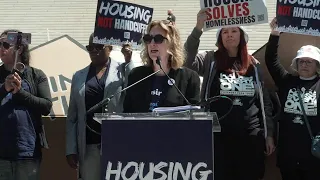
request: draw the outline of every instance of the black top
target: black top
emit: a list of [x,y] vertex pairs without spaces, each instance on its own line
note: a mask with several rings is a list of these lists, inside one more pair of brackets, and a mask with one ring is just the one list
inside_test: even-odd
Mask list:
[[[14,95],[14,99],[15,99],[24,105],[33,110],[33,114],[34,113],[41,118],[41,115],[48,115],[50,112],[52,105],[50,90],[47,77],[43,71],[39,69],[27,66],[25,70],[24,71],[23,76],[22,78],[27,80],[31,85],[31,93],[26,91],[22,89],[17,93]],[[9,72],[5,70],[5,68],[3,64],[1,67],[0,65],[0,84],[4,83],[7,76]],[[0,86],[0,100],[2,100],[8,93],[6,91],[4,86]]]
[[152,98],[151,99],[149,111],[152,112],[153,109],[158,107],[159,105],[160,102],[161,104],[163,100],[166,95],[168,87],[166,84],[167,82],[168,84],[168,80],[167,76],[155,76],[153,82],[152,88],[150,93]]
[[277,53],[279,37],[271,35],[267,44],[265,58],[267,67],[275,83],[279,90],[279,98],[281,103],[282,109],[279,125],[280,130],[279,135],[279,153],[278,163],[285,166],[299,164],[308,168],[312,167],[316,167],[320,168],[320,160],[311,155],[311,140],[306,127],[302,113],[297,92],[297,88],[300,88],[303,97],[305,110],[309,120],[314,135],[320,132],[319,100],[320,86],[319,76],[311,80],[304,80],[287,72],[280,62]]
[[[260,101],[257,94],[258,90],[254,84],[255,80],[255,72],[252,65],[244,76],[240,75],[234,69],[234,72],[230,74],[222,71],[217,70],[216,76],[215,76],[211,85],[211,89],[210,96],[214,96],[221,95],[229,97],[233,100],[233,107],[231,111],[224,119],[220,121],[221,129],[222,127],[221,134],[235,135],[240,136],[247,135],[253,130],[257,128],[262,132],[261,125],[259,121],[260,107]],[[210,111],[217,112],[218,117],[225,115],[229,110],[232,104],[228,101],[222,99],[217,102],[211,103]],[[235,69],[232,64],[237,64],[240,58],[232,58],[233,62],[230,64],[230,68]]]
[[[157,77],[153,76],[149,78],[127,90],[125,99],[124,104],[124,112],[128,113],[141,112],[150,112],[150,104],[152,101],[152,94],[157,93],[153,90],[155,82],[163,84],[163,92],[161,93],[162,97],[158,104],[158,107],[166,107],[173,106],[188,105],[183,98],[171,83],[168,78],[162,77]],[[174,80],[175,84],[185,96],[191,104],[199,102],[200,94],[200,80],[198,74],[194,71],[187,68],[180,68],[176,70],[170,69],[169,76]],[[130,73],[128,79],[128,86],[149,75],[153,73],[152,67],[145,66],[141,66],[133,69]],[[159,80],[163,78],[165,80]]]
[[42,125],[41,115],[49,115],[52,105],[49,86],[47,78],[45,74],[41,70],[27,66],[24,71],[20,76],[22,80],[21,85],[21,89],[15,94],[8,93],[5,89],[5,84],[4,86],[5,78],[11,73],[2,66],[0,68],[0,103],[1,101],[0,110],[0,142],[1,146],[0,151],[0,159],[14,160],[21,159],[34,159],[41,158],[41,140],[39,134],[44,135],[42,129]]
[[[91,107],[92,107],[98,103],[103,100],[104,95],[105,83],[107,76],[108,76],[109,66],[107,66],[107,68],[105,72],[101,78],[99,80],[96,74],[96,69],[94,66],[90,65],[89,71],[87,77],[85,87],[85,103],[87,112]],[[102,108],[98,110],[97,111],[87,115],[87,124],[90,128],[94,130],[94,131],[101,132],[101,125],[98,123],[93,119],[94,113],[102,113]],[[87,127],[86,130],[86,144],[97,144],[101,143],[101,136],[93,132]]]

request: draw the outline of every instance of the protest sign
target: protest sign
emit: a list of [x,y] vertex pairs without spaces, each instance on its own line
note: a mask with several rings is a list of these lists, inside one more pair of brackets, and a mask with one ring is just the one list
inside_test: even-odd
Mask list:
[[268,15],[266,6],[264,0],[200,0],[201,9],[206,9],[207,19],[204,25],[204,31],[221,27],[243,26],[247,26],[249,25],[267,23],[268,21]]
[[94,33],[93,43],[101,44],[114,45],[120,46],[125,43],[130,43],[134,49],[139,49],[140,47],[142,36],[146,31],[148,24],[152,21],[153,8],[151,8],[130,3],[118,1],[104,0],[98,0]]
[[142,180],[165,179],[177,180],[178,179],[203,180],[213,180],[213,135],[212,130],[213,124],[211,120],[158,120],[146,119],[140,120],[136,118],[138,120],[102,120],[102,179],[107,180]]
[[309,35],[316,36],[320,36],[320,31],[319,33],[320,25],[320,0],[307,0],[309,1],[304,0],[300,1],[301,0],[277,0],[277,13],[278,31],[299,34]]

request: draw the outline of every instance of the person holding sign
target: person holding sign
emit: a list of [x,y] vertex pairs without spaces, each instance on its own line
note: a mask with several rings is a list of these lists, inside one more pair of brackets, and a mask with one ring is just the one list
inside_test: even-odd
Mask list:
[[[200,80],[196,72],[182,66],[184,61],[183,45],[182,47],[180,36],[175,26],[168,21],[164,20],[165,21],[152,21],[147,28],[147,33],[143,37],[144,47],[141,52],[141,56],[144,66],[137,67],[132,70],[128,78],[128,86],[157,71],[159,71],[156,75],[152,76],[129,89],[127,91],[124,104],[124,112],[151,112],[154,108],[162,106],[177,106],[186,105],[190,103],[196,103],[199,101],[200,85]],[[174,83],[178,87],[174,88]]]
[[[237,179],[250,180],[258,180],[263,176],[264,168],[264,160],[265,138],[267,154],[271,154],[274,150],[274,145],[272,136],[273,124],[271,120],[272,112],[268,107],[265,112],[265,103],[270,101],[269,97],[264,95],[262,78],[260,76],[259,63],[253,56],[249,55],[247,49],[248,35],[242,27],[226,27],[218,30],[216,35],[218,51],[208,51],[198,54],[198,49],[202,32],[206,18],[205,9],[199,11],[197,18],[197,24],[188,38],[185,44],[188,57],[185,66],[186,66],[198,72],[198,74],[204,77],[201,90],[201,99],[205,100],[211,97],[220,95],[227,96],[233,100],[233,107],[230,111],[231,102],[222,100],[218,102],[214,102],[208,105],[207,110],[212,112],[216,112],[219,118],[221,129],[221,133],[215,133],[214,140],[214,172],[215,180],[233,180]],[[266,118],[269,120],[267,125]]]
[[[129,73],[133,67],[133,63],[131,59],[124,63],[119,63],[109,57],[113,47],[109,45],[97,44],[93,43],[93,34],[89,38],[89,43],[86,47],[89,53],[92,63],[83,69],[76,72],[73,76],[71,86],[70,99],[68,113],[66,121],[66,155],[67,161],[71,168],[77,169],[79,161],[81,180],[101,180],[100,162],[101,134],[101,125],[93,120],[94,113],[102,113],[102,108],[97,108],[94,112],[87,114],[86,112],[92,107],[97,104],[105,98],[107,98],[122,90],[126,85],[126,80]],[[107,104],[108,112],[122,112],[122,105],[124,98],[124,94],[118,94]]]
[[[302,108],[305,108],[305,113],[310,124],[311,130],[311,134],[314,136],[320,133],[320,115],[319,106],[320,80],[319,76],[320,70],[320,49],[311,45],[302,46],[298,51],[296,56],[292,61],[291,67],[296,73],[289,74],[281,64],[278,55],[280,33],[276,30],[277,26],[277,20],[276,18],[270,23],[271,33],[266,47],[265,58],[267,67],[275,83],[279,90],[279,97],[282,107],[279,123],[278,157],[277,164],[281,171],[282,177],[283,180],[315,180],[320,178],[319,172],[320,166],[320,159],[312,155],[311,150],[311,139],[310,137]],[[303,102],[298,99],[303,99]],[[303,106],[299,104],[303,103]]]

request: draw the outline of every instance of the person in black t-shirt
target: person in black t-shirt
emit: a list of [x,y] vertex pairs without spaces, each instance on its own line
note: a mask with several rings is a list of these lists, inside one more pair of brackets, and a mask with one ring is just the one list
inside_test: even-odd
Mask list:
[[[141,56],[144,65],[133,69],[128,78],[128,86],[147,76],[161,69],[160,67],[156,62],[157,58],[161,59],[161,65],[163,69],[169,76],[171,80],[167,77],[163,71],[161,71],[127,90],[124,103],[124,112],[152,112],[154,108],[166,106],[178,106],[197,103],[199,100],[200,80],[196,72],[182,66],[184,62],[184,55],[180,37],[177,29],[168,21],[159,21],[155,20],[150,23],[147,29],[147,34],[143,36],[144,46]],[[174,82],[187,100],[181,95],[173,85]]]
[[302,97],[305,111],[310,124],[313,136],[314,136],[320,133],[319,97],[320,89],[320,82],[319,78],[320,66],[320,49],[311,45],[302,46],[297,52],[296,56],[292,61],[291,67],[296,73],[291,74],[282,66],[278,57],[278,53],[280,33],[274,29],[277,27],[277,21],[275,17],[270,24],[272,30],[266,47],[265,60],[267,67],[275,83],[279,90],[279,98],[282,106],[279,124],[278,157],[277,164],[280,169],[283,180],[315,180],[320,178],[319,170],[320,168],[320,160],[311,154],[311,138],[308,132],[300,104],[297,91],[299,89]]
[[[221,133],[214,133],[214,174],[215,180],[233,180],[237,179],[246,180],[257,180],[262,178],[264,171],[264,160],[265,156],[264,151],[266,147],[267,154],[271,154],[274,150],[273,133],[273,122],[271,121],[272,111],[265,106],[270,106],[270,101],[269,96],[264,96],[263,83],[259,68],[259,62],[249,54],[247,49],[248,35],[242,27],[231,27],[219,29],[216,35],[218,50],[198,53],[199,44],[206,18],[205,10],[200,10],[198,14],[196,27],[194,28],[185,45],[188,57],[185,65],[196,71],[204,78],[201,90],[201,98],[204,99],[220,95],[227,96],[232,99],[232,103],[225,100],[211,103],[208,108],[211,112],[216,112],[218,116],[221,127]],[[233,108],[229,111],[233,103]]]

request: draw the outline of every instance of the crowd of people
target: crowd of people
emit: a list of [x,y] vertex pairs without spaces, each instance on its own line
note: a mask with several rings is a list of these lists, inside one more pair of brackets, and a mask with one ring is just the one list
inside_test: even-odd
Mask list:
[[[86,67],[74,73],[72,79],[68,113],[66,121],[66,159],[71,168],[78,169],[82,180],[101,180],[101,136],[96,131],[101,131],[101,125],[93,120],[93,114],[105,111],[105,107],[98,109],[89,114],[85,113],[92,107],[104,99],[119,92],[124,88],[153,73],[158,72],[153,76],[111,99],[107,107],[107,112],[126,112],[130,113],[143,112],[151,112],[154,108],[166,106],[178,106],[197,103],[201,100],[220,95],[228,96],[233,102],[232,112],[220,121],[222,131],[214,134],[214,180],[258,180],[264,178],[265,158],[277,149],[277,164],[280,169],[283,180],[315,180],[319,178],[320,160],[310,153],[311,141],[301,109],[305,108],[314,135],[320,132],[319,104],[320,82],[319,78],[320,68],[320,49],[311,45],[301,47],[291,64],[294,74],[288,73],[281,64],[277,54],[280,33],[276,31],[277,23],[276,18],[270,23],[271,33],[266,47],[265,60],[268,69],[278,89],[280,109],[276,109],[267,89],[264,85],[260,62],[248,53],[249,34],[241,27],[229,27],[221,28],[217,31],[215,44],[219,49],[198,54],[198,49],[206,16],[205,11],[201,9],[197,15],[197,22],[183,46],[172,12],[168,10],[169,20],[153,20],[149,25],[143,39],[143,48],[141,52],[142,66],[134,67],[132,60],[132,49],[130,44],[124,44],[121,51],[126,62],[120,63],[109,56],[113,46],[93,43],[93,33],[86,47],[92,62]],[[23,45],[17,49],[7,41],[7,32],[17,32],[17,30],[6,30],[0,36],[0,57],[3,63],[0,67],[0,180],[39,180],[39,169],[42,157],[41,152],[46,143],[41,116],[49,114],[52,107],[49,85],[45,72],[29,65],[30,57],[28,45]],[[212,103],[204,110],[217,113],[219,118],[229,110],[230,102],[221,100],[217,103]],[[25,64],[23,71],[14,71],[15,55],[17,51],[18,62]],[[280,119],[274,119],[274,111],[281,111]],[[294,103],[299,103],[300,90],[303,101],[301,106]],[[200,88],[200,76],[204,78]],[[181,93],[173,87],[173,83],[177,86]],[[278,120],[279,128],[275,127]]]

